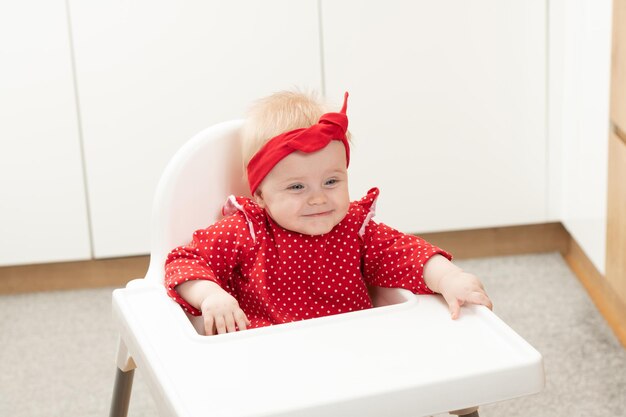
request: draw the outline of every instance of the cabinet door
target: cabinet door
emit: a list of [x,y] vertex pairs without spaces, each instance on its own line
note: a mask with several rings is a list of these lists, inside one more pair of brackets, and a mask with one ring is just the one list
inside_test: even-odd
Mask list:
[[573,2],[566,0],[550,1],[550,104],[550,139],[559,179],[560,220],[600,273],[605,274],[607,189],[607,137],[609,133],[609,102],[611,38],[611,0],[582,0]]
[[75,97],[71,61],[70,44],[65,3],[61,1],[57,2],[31,0],[0,3],[0,186],[2,193],[0,200],[0,265],[8,265],[86,259],[90,257],[90,246]]
[[106,257],[145,253],[149,251],[149,224],[153,194],[160,175],[169,159],[178,148],[195,133],[215,123],[242,117],[251,101],[275,91],[296,87],[320,89],[321,83],[318,6],[315,0],[294,2],[286,0],[256,1],[212,1],[200,0],[179,2],[70,0],[70,6],[75,47],[76,67],[84,137],[95,256]]
[[466,1],[462,0],[362,2],[356,0],[322,1],[322,23],[326,94],[339,99],[344,90],[350,90],[349,114],[354,143],[353,164],[350,169],[351,190],[356,197],[375,184],[381,188],[378,218],[408,232],[438,231],[541,222],[546,220],[546,3],[542,0],[503,2],[496,0]]

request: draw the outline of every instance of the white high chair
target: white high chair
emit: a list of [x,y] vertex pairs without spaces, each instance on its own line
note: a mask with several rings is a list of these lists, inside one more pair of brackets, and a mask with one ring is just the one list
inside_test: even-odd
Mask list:
[[416,296],[406,290],[371,288],[371,295],[377,308],[333,316],[215,336],[202,336],[202,320],[191,320],[175,302],[167,297],[163,284],[165,259],[170,249],[190,241],[193,231],[207,226],[219,218],[221,207],[229,194],[247,195],[247,188],[241,173],[239,131],[243,121],[233,121],[216,125],[199,133],[179,150],[167,167],[159,183],[153,207],[151,259],[147,275],[113,292],[113,311],[120,338],[117,360],[117,372],[110,415],[126,417],[135,367],[142,370],[161,415],[194,417],[311,416],[422,416],[457,410],[457,414],[471,414],[476,406],[539,392],[544,384],[542,356],[489,310],[481,306],[464,307],[459,320],[451,320],[447,307],[440,296]]

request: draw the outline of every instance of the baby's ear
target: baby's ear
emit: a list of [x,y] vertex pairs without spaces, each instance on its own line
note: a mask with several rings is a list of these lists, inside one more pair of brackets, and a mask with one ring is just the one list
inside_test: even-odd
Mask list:
[[262,192],[260,190],[256,190],[253,196],[253,197],[255,201],[261,208],[265,208],[266,206],[265,202],[262,196]]

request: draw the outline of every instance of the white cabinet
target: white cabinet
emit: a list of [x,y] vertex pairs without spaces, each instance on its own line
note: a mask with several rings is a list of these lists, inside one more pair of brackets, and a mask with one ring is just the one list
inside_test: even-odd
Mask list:
[[288,0],[256,1],[190,1],[178,2],[69,0],[75,49],[76,70],[83,127],[95,257],[108,257],[147,253],[149,249],[149,222],[153,195],[160,174],[175,150],[198,131],[215,123],[243,116],[248,103],[271,92],[296,86],[320,90],[321,86],[318,3],[314,0],[294,2]]
[[551,25],[549,41],[550,45],[549,79],[551,103],[549,114],[550,140],[553,151],[550,161],[552,178],[557,179],[560,219],[568,231],[581,247],[600,273],[605,274],[607,211],[607,188],[609,119],[611,47],[611,0],[552,0],[550,4]]
[[2,192],[0,199],[0,265],[9,265],[86,259],[90,257],[89,235],[74,87],[72,75],[70,44],[65,3],[61,1],[31,1],[0,2],[0,188]]
[[546,112],[546,0],[517,1],[481,0],[477,1],[455,0],[409,2],[398,0],[382,2],[363,2],[356,0],[322,1],[322,25],[326,94],[339,100],[344,90],[350,90],[349,114],[354,141],[350,180],[353,197],[358,197],[373,184],[381,188],[377,219],[409,232],[441,231],[542,222],[547,220]]
[[[382,188],[377,219],[409,232],[443,231],[562,220],[599,268],[603,271],[606,150],[598,145],[605,143],[608,96],[608,0],[590,9],[590,0],[523,1],[467,0],[362,2],[357,0],[186,1],[176,2],[74,0],[51,2],[31,0],[0,5],[0,170],[3,195],[0,199],[0,265],[136,255],[149,252],[151,204],[158,179],[171,155],[196,132],[215,123],[244,116],[246,106],[255,99],[292,86],[321,90],[339,106],[345,90],[350,91],[349,113],[354,144],[350,170],[352,198],[359,198],[371,185]],[[75,79],[72,72],[72,40],[74,48]],[[85,171],[79,136],[82,129]]]

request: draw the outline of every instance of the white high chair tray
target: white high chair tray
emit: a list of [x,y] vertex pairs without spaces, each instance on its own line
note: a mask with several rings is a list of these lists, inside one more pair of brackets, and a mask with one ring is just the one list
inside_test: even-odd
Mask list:
[[480,306],[464,307],[459,318],[453,321],[441,296],[415,296],[406,290],[396,290],[405,298],[403,303],[356,312],[216,336],[202,336],[197,333],[179,306],[166,296],[163,287],[145,280],[135,280],[127,288],[114,291],[113,298],[114,317],[122,339],[131,356],[151,387],[161,415],[200,417],[219,416],[405,416],[418,417],[495,402],[538,392],[544,385],[542,356],[487,308]]

